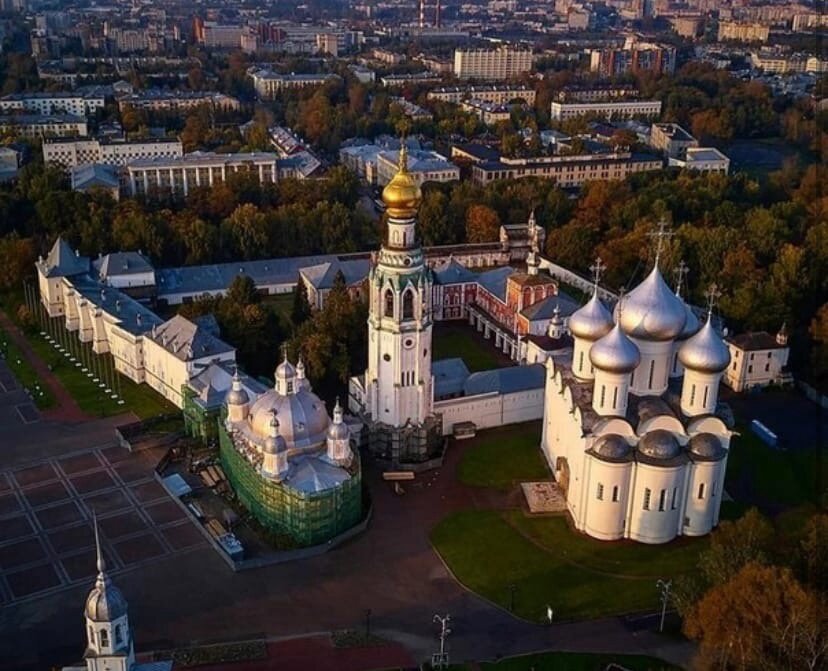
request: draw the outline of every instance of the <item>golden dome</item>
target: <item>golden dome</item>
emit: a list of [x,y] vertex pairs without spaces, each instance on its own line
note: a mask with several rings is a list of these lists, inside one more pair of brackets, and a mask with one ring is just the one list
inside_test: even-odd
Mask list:
[[398,171],[383,189],[382,196],[388,214],[392,217],[404,219],[415,217],[422,198],[421,189],[408,171],[407,164],[407,151],[404,141],[400,150]]

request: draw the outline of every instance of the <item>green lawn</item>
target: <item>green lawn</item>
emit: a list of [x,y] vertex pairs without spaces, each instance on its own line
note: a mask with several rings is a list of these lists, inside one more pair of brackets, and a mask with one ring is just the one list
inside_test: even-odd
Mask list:
[[[657,577],[668,578],[692,567],[705,542],[686,541],[657,546],[623,542],[609,543],[584,538],[557,526],[565,523],[562,518],[547,517],[530,520],[522,526],[537,534],[543,542],[554,543],[547,551],[524,537],[509,524],[522,514],[518,511],[508,512],[505,516],[495,511],[467,510],[448,515],[432,531],[430,540],[459,581],[473,591],[507,609],[512,608],[510,585],[514,585],[514,612],[527,620],[545,622],[547,604],[552,607],[557,619],[587,619],[658,607]],[[595,572],[609,569],[614,573],[640,577],[624,577]]]
[[433,331],[432,351],[434,360],[459,357],[463,359],[470,372],[474,372],[501,367],[508,364],[503,358],[499,358],[495,348],[493,338],[489,341],[484,340],[468,324],[453,324],[443,323],[436,326]]
[[818,484],[828,482],[828,459],[822,459],[822,478],[818,477],[818,457],[816,449],[800,448],[793,450],[781,450],[767,446],[745,426],[737,426],[741,435],[733,437],[728,459],[727,484],[733,486],[734,491],[742,494],[741,498],[760,505],[774,504],[788,506],[795,506],[808,503],[818,503]]
[[4,331],[0,329],[0,357],[4,358],[9,368],[21,385],[30,392],[37,407],[41,409],[47,409],[54,406],[55,401],[49,389],[41,380],[29,362],[18,347],[7,335]]
[[619,664],[631,671],[669,671],[679,668],[658,659],[641,655],[580,653],[560,652],[548,652],[507,658],[496,662],[484,663],[480,665],[484,671],[603,671],[611,663]]
[[294,292],[289,293],[270,295],[263,297],[263,303],[271,309],[278,315],[282,323],[287,327],[291,327],[292,323],[291,315],[294,301]]
[[549,473],[539,447],[541,428],[539,421],[482,431],[468,442],[474,443],[466,448],[459,466],[458,472],[460,481],[467,485],[507,490],[522,481],[544,480],[550,477]]
[[[132,411],[141,418],[145,418],[177,411],[174,406],[145,384],[137,385],[122,375],[116,374],[124,404],[118,404],[117,400],[113,399],[79,368],[39,335],[33,335],[28,338],[32,348],[53,371],[63,385],[85,412],[97,416],[107,416]],[[84,357],[88,362],[93,356],[103,364],[103,358],[91,353],[91,346],[83,343]],[[111,371],[112,362],[110,358],[107,370]]]

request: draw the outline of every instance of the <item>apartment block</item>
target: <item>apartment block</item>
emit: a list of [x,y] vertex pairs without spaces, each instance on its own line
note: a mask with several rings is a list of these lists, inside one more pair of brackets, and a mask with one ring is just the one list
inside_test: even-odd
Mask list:
[[473,99],[502,105],[517,100],[522,101],[529,105],[534,105],[536,94],[534,89],[524,85],[495,85],[463,86],[450,86],[440,87],[428,92],[426,99],[459,104],[465,100]]
[[13,115],[0,115],[0,133],[9,133],[17,136],[37,138],[56,137],[82,137],[88,135],[88,124],[85,117],[65,114],[44,115],[36,114],[17,114]]
[[686,154],[688,149],[698,147],[698,141],[684,129],[677,124],[671,123],[657,123],[652,125],[650,135],[650,144],[653,148],[658,150],[668,158],[683,158]]
[[158,112],[173,112],[189,110],[203,105],[207,105],[215,109],[228,110],[237,110],[241,107],[239,100],[231,96],[216,92],[208,91],[169,91],[158,89],[150,89],[140,92],[124,95],[118,98],[119,111],[123,112],[126,107]]
[[0,98],[0,112],[25,112],[42,115],[67,114],[81,117],[94,115],[98,110],[104,109],[105,101],[103,95],[86,95],[69,92],[56,92],[52,93],[21,93],[9,94]]
[[662,103],[658,100],[637,101],[632,100],[627,101],[596,103],[569,103],[551,102],[550,113],[552,119],[561,121],[581,116],[595,116],[610,119],[627,119],[639,117],[651,118],[658,117],[661,113]]
[[164,158],[177,158],[183,156],[183,148],[179,139],[157,139],[126,142],[101,140],[100,139],[58,139],[45,141],[42,146],[44,164],[68,168],[93,163],[117,166],[124,166],[133,161],[145,159]]
[[719,23],[718,36],[718,41],[728,41],[726,40],[745,42],[767,42],[769,35],[769,26],[758,23],[742,23],[730,21],[723,21]]
[[320,86],[331,80],[338,80],[339,76],[335,74],[282,74],[267,70],[253,68],[247,72],[252,80],[258,97],[262,100],[272,100],[281,90],[292,89],[298,89],[315,86]]
[[495,49],[454,49],[454,75],[460,79],[503,80],[516,77],[531,70],[533,63],[533,53],[528,49],[505,47]]

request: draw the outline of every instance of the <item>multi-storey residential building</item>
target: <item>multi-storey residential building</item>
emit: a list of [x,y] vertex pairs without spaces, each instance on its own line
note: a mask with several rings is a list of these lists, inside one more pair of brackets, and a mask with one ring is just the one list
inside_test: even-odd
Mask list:
[[156,158],[174,158],[183,156],[183,149],[180,139],[150,139],[130,142],[93,139],[46,140],[42,146],[44,164],[55,165],[67,168],[93,163],[122,166],[136,160]]
[[[420,150],[408,153],[407,158],[408,171],[413,179],[420,186],[427,181],[438,182],[448,182],[460,180],[459,167],[437,152]],[[399,153],[392,150],[378,153],[377,160],[377,184],[383,186],[389,182],[397,172],[399,167],[398,159]]]
[[562,187],[579,187],[588,181],[603,180],[622,180],[634,173],[661,169],[663,165],[661,157],[627,152],[617,152],[608,154],[592,154],[569,156],[553,156],[521,159],[501,158],[495,161],[483,161],[471,164],[472,180],[484,185],[492,181],[502,179],[517,179],[525,177],[537,177],[553,180]]
[[238,25],[223,25],[213,22],[208,21],[203,23],[202,33],[204,46],[214,48],[239,48],[241,43],[241,37],[246,27]]
[[425,84],[438,83],[442,81],[440,76],[430,72],[426,71],[409,74],[394,74],[383,76],[380,80],[383,86],[390,88],[402,86],[409,84]]
[[623,118],[627,119],[639,117],[652,118],[660,115],[662,104],[660,100],[632,101],[627,101],[596,103],[568,103],[552,102],[550,108],[551,118],[555,120],[565,120],[581,116],[592,115],[613,119]]
[[59,114],[69,114],[80,117],[90,116],[103,109],[105,105],[104,95],[92,95],[69,92],[50,92],[48,93],[21,93],[9,94],[0,98],[0,112],[19,111],[44,115]]
[[648,71],[658,74],[671,74],[675,71],[676,57],[676,50],[673,46],[639,42],[629,40],[623,49],[613,48],[591,50],[590,70],[597,73],[606,78],[610,78],[629,73]]
[[404,115],[413,120],[416,121],[422,120],[427,121],[431,120],[433,115],[427,110],[409,101],[402,97],[392,97],[390,100],[391,104],[399,106]]
[[479,49],[469,48],[455,49],[454,56],[454,75],[461,79],[500,80],[504,80],[515,77],[531,70],[533,62],[533,55],[530,49],[508,47],[508,45],[497,49]]
[[457,104],[465,100],[472,99],[498,104],[505,104],[517,100],[524,102],[529,105],[534,105],[536,92],[533,88],[523,85],[504,85],[494,84],[492,85],[464,86],[452,86],[440,87],[428,92],[426,99]]
[[46,115],[18,114],[14,115],[0,115],[0,133],[6,133],[24,137],[57,137],[86,136],[88,132],[88,125],[85,117],[64,114]]
[[718,41],[726,41],[728,40],[746,42],[767,42],[769,35],[769,26],[758,23],[742,23],[730,21],[723,21],[719,23],[718,36]]
[[792,31],[797,32],[819,28],[828,27],[828,14],[822,13],[806,13],[793,15],[792,24]]
[[488,125],[493,125],[500,122],[509,121],[511,117],[511,108],[506,105],[494,103],[476,99],[470,99],[462,102],[461,106],[464,111],[474,114],[484,123]]
[[126,166],[127,178],[127,189],[130,195],[151,194],[155,191],[167,191],[179,196],[186,196],[192,188],[199,186],[209,186],[226,181],[229,175],[240,172],[252,174],[258,177],[260,183],[276,182],[279,175],[279,159],[275,153],[257,152],[250,153],[220,154],[209,152],[194,152],[178,158],[156,158],[134,161]]
[[562,88],[558,93],[556,97],[559,102],[600,102],[621,99],[633,99],[638,97],[639,93],[638,88],[632,85],[618,84],[612,84],[604,85],[596,84],[588,86],[577,86],[569,85]]
[[287,89],[296,89],[322,85],[331,80],[338,80],[339,76],[335,74],[284,74],[262,69],[253,68],[247,72],[252,79],[258,98],[264,100],[271,100],[281,91]]
[[141,92],[124,95],[118,98],[119,111],[123,112],[127,108],[141,109],[150,111],[167,112],[173,112],[187,110],[204,105],[208,105],[213,108],[230,111],[240,109],[240,103],[238,99],[221,93],[209,91],[169,91],[158,89],[149,89]]
[[657,123],[652,125],[650,136],[650,145],[654,148],[660,151],[669,158],[683,158],[686,154],[689,148],[698,147],[698,141],[678,124],[670,123]]

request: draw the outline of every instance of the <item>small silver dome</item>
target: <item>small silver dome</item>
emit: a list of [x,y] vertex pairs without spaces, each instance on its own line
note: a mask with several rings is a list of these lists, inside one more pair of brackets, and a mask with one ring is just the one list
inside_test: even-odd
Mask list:
[[685,324],[681,332],[677,337],[678,340],[685,340],[694,335],[700,330],[701,326],[699,320],[689,305],[685,302],[684,304],[686,316]]
[[286,380],[293,379],[296,374],[296,370],[292,364],[286,358],[276,367],[275,376],[277,380]]
[[570,316],[568,322],[568,327],[573,336],[592,341],[597,340],[608,333],[613,328],[613,322],[609,311],[598,297],[597,293],[593,293],[589,301]]
[[638,446],[638,451],[644,456],[659,460],[667,460],[672,459],[680,455],[681,451],[681,447],[673,434],[668,431],[661,429],[656,429],[645,434],[640,440]]
[[708,373],[718,373],[724,371],[730,363],[730,352],[723,340],[716,332],[712,325],[709,315],[707,321],[698,333],[687,340],[681,347],[678,354],[679,360],[686,368],[697,372]]
[[631,447],[623,437],[613,433],[600,436],[593,445],[592,451],[595,456],[603,460],[612,461],[618,461],[625,460],[630,455]]
[[249,395],[242,385],[240,376],[238,374],[238,370],[236,370],[233,375],[231,387],[230,391],[226,395],[225,401],[227,405],[243,405],[249,402]]
[[350,437],[350,431],[348,427],[343,421],[339,423],[332,423],[328,429],[327,438],[329,440],[348,440]]
[[636,345],[624,334],[618,324],[612,330],[592,345],[589,351],[589,358],[595,368],[606,372],[617,373],[629,373],[637,367],[640,361],[640,353]]
[[263,447],[263,452],[267,454],[275,454],[287,450],[287,444],[283,436],[276,434],[278,435],[270,435],[265,439]]
[[108,577],[99,575],[95,586],[91,591],[86,601],[85,612],[87,618],[96,622],[112,621],[125,615],[127,611],[127,602],[118,588],[110,581]]
[[725,456],[726,452],[718,437],[711,433],[704,432],[695,435],[689,439],[688,448],[692,456],[698,460],[709,461],[717,461],[721,459]]
[[682,331],[686,320],[685,304],[666,284],[656,264],[648,276],[626,296],[620,320],[623,329],[629,336],[643,340],[658,341],[674,340]]

